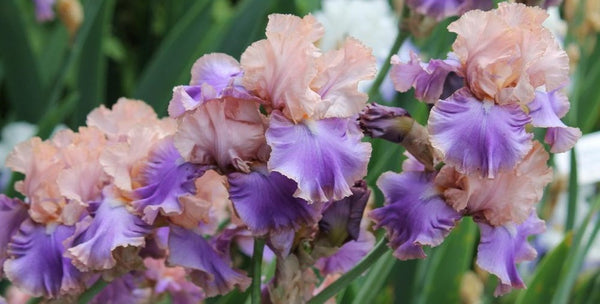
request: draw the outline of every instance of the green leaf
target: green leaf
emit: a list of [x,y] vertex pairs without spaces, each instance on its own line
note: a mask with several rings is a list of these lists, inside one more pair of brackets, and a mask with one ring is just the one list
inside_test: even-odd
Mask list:
[[[84,124],[88,113],[94,108],[101,104],[105,101],[107,64],[107,59],[103,52],[104,44],[104,38],[109,29],[116,0],[108,0],[103,3],[97,16],[91,26],[90,31],[83,43],[77,71],[77,89],[79,93],[79,99],[75,108],[74,119],[72,122],[72,128]],[[87,6],[84,6],[84,14],[88,15]]]
[[573,234],[569,233],[561,243],[553,250],[544,257],[536,268],[536,270],[531,280],[528,285],[527,289],[520,291],[515,304],[533,304],[538,303],[545,304],[550,302],[554,296],[559,283],[559,276],[569,252],[573,245]]
[[369,271],[365,279],[361,283],[355,296],[353,302],[357,304],[366,303],[375,298],[379,294],[387,280],[390,273],[397,261],[397,259],[393,256],[392,251],[389,251],[381,257]]
[[2,30],[0,34],[0,55],[2,57],[5,73],[11,77],[6,77],[7,90],[12,109],[16,112],[18,120],[26,120],[30,122],[37,122],[43,114],[45,98],[43,91],[43,85],[37,59],[34,55],[29,38],[26,31],[23,19],[23,13],[19,10],[15,0],[2,0],[0,3],[0,27]]
[[[472,263],[474,247],[477,235],[477,227],[470,217],[463,219],[444,241],[442,245],[444,247],[440,258],[441,260],[437,267],[431,268],[426,276],[427,281],[424,296],[424,303],[460,303],[460,289],[463,275],[470,267]],[[440,252],[435,253],[440,255]]]
[[186,75],[189,75],[191,67],[196,58],[196,54],[199,47],[200,43],[214,28],[211,11],[208,7],[212,1],[204,0],[198,0],[190,7],[177,23],[169,32],[167,36],[163,41],[142,74],[133,95],[136,98],[142,99],[152,106],[160,116],[166,113],[167,105],[172,93],[172,88],[179,84],[177,81]]

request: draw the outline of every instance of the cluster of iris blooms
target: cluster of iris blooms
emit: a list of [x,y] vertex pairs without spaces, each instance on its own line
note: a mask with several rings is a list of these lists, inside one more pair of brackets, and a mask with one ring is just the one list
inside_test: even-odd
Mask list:
[[[544,147],[532,139],[530,126],[547,128],[546,139],[552,153],[569,150],[581,133],[559,121],[568,111],[568,100],[561,91],[568,79],[568,58],[542,23],[547,14],[541,9],[515,4],[500,4],[496,11],[469,11],[448,28],[458,36],[447,59],[422,63],[416,54],[405,64],[394,58],[391,76],[398,92],[414,88],[416,97],[432,105],[427,128],[416,123],[405,110],[373,104],[367,106],[368,96],[358,90],[358,82],[375,77],[375,60],[369,48],[349,37],[335,50],[323,52],[316,45],[325,30],[312,16],[270,15],[265,39],[253,43],[237,60],[225,54],[209,54],[198,59],[192,68],[190,85],[176,86],[168,108],[169,117],[158,118],[153,109],[141,101],[121,99],[110,109],[101,107],[88,114],[87,125],[76,132],[64,129],[45,142],[37,137],[16,146],[5,164],[26,177],[14,186],[26,199],[0,197],[2,275],[30,295],[71,300],[100,279],[110,282],[92,301],[145,302],[169,293],[175,303],[192,303],[239,288],[246,289],[252,280],[231,259],[232,246],[249,253],[256,238],[264,239],[269,249],[264,258],[276,257],[276,274],[263,288],[263,300],[272,302],[307,301],[316,291],[353,267],[373,246],[375,238],[370,231],[370,219],[386,230],[390,246],[399,259],[425,258],[422,245],[438,246],[463,216],[472,216],[482,230],[476,263],[501,279],[496,295],[524,286],[514,264],[536,256],[526,238],[545,229],[534,208],[551,176]],[[401,173],[385,172],[377,181],[387,204],[363,216],[371,193],[364,180],[372,148],[362,134],[391,140],[405,146],[408,156]],[[325,278],[319,285],[317,274]]]

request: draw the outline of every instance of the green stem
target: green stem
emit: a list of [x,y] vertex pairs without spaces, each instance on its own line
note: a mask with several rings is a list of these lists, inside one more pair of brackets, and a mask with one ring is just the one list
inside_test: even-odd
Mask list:
[[382,238],[371,252],[360,261],[356,266],[341,277],[307,302],[311,304],[323,303],[335,295],[350,284],[368,269],[384,255],[388,250],[386,246],[388,241],[384,238]]
[[263,254],[265,242],[264,238],[255,238],[254,242],[252,271],[251,299],[251,304],[261,304],[261,273]]
[[82,294],[80,296],[77,302],[79,304],[85,304],[89,303],[92,299],[106,287],[108,283],[105,281],[101,279],[100,279],[95,283],[88,289]]
[[404,41],[408,36],[409,32],[401,29],[400,30],[393,45],[376,78],[368,92],[369,97],[375,96],[378,92],[380,87],[384,80],[391,66],[391,57],[397,53]]
[[565,227],[565,231],[569,231],[573,229],[575,224],[576,210],[577,206],[578,194],[578,178],[576,152],[575,148],[571,149],[570,164],[570,172],[568,188],[568,202],[567,217]]

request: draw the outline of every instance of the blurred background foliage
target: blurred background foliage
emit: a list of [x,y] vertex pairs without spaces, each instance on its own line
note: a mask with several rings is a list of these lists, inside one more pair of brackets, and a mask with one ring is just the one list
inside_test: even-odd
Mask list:
[[[118,0],[82,0],[84,19],[76,34],[72,36],[65,25],[68,12],[52,22],[38,23],[35,18],[33,1],[24,0],[1,0],[0,5],[0,127],[15,121],[27,121],[38,125],[38,134],[45,139],[57,124],[63,123],[74,129],[84,124],[87,113],[93,108],[103,104],[110,107],[120,96],[141,99],[152,105],[160,116],[164,116],[174,86],[188,82],[190,68],[196,59],[206,53],[223,52],[238,58],[246,47],[255,41],[263,38],[268,13],[289,13],[301,16],[320,9],[320,0],[178,0],[174,1],[160,0],[130,1]],[[338,293],[336,300],[340,303],[600,303],[600,263],[586,263],[586,257],[600,228],[598,213],[600,197],[583,203],[588,211],[583,219],[575,219],[576,210],[582,202],[578,197],[577,170],[572,170],[567,180],[558,178],[548,189],[540,208],[541,217],[548,218],[552,213],[553,203],[563,188],[569,189],[567,223],[564,227],[564,240],[556,247],[541,253],[538,261],[520,267],[529,289],[514,291],[501,299],[491,296],[497,281],[478,270],[474,263],[479,232],[472,220],[464,219],[441,246],[427,250],[428,259],[414,261],[398,261],[388,251],[367,271]],[[581,128],[584,134],[600,129],[600,52],[598,15],[590,17],[587,1],[567,1],[561,7],[561,16],[569,22],[564,46],[571,58],[572,78],[569,90],[571,109],[565,123]],[[456,35],[446,31],[446,26],[457,18],[450,18],[438,24],[430,24],[426,29],[411,27],[407,19],[401,22],[401,31],[412,29],[411,38],[426,58],[445,57]],[[373,152],[367,179],[372,188],[381,173],[389,170],[400,171],[403,147],[380,140],[372,140]],[[412,91],[396,95],[391,104],[406,108],[420,123],[425,124],[429,110],[425,104],[416,101]],[[207,303],[245,303],[249,294],[236,291],[228,295],[209,299]],[[375,205],[382,205],[381,193],[375,190]],[[264,273],[272,273],[272,265],[265,265]],[[376,93],[370,97],[373,102],[381,97]],[[577,164],[574,152],[570,163]],[[402,1],[392,1],[396,7]]]

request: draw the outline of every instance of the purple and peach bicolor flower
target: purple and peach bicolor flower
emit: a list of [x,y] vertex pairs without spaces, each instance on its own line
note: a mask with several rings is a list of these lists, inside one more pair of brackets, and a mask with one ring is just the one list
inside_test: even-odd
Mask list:
[[406,4],[415,11],[423,15],[429,16],[438,20],[441,20],[447,17],[461,15],[470,10],[479,9],[486,10],[491,9],[493,5],[493,1],[489,0],[407,0]]
[[446,60],[432,60],[427,64],[422,64],[415,55],[408,63],[393,62],[392,77],[398,90],[405,91],[413,87],[418,98],[434,105],[429,118],[428,128],[433,146],[443,154],[444,161],[466,175],[477,171],[482,177],[493,178],[502,171],[510,170],[522,160],[531,148],[532,134],[525,129],[529,125],[547,128],[545,141],[550,144],[552,152],[563,152],[571,148],[581,135],[579,129],[566,126],[560,120],[568,109],[568,100],[559,90],[568,82],[568,57],[542,23],[548,14],[541,9],[529,7],[519,4],[500,3],[498,9],[486,12],[476,10],[465,13],[460,19],[449,25],[448,29],[458,35],[453,45],[453,51]]
[[369,143],[360,143],[362,136],[351,119],[365,106],[368,96],[358,90],[358,81],[371,79],[375,73],[375,60],[369,49],[353,38],[347,38],[340,49],[322,53],[314,44],[323,34],[323,27],[310,15],[303,18],[286,15],[270,15],[266,32],[267,39],[255,42],[242,54],[241,65],[244,70],[242,84],[260,99],[270,116],[266,139],[271,149],[271,156],[268,162],[269,170],[278,172],[298,183],[298,189],[293,195],[311,203],[338,200],[351,195],[350,186],[366,174],[366,166],[371,150]]

